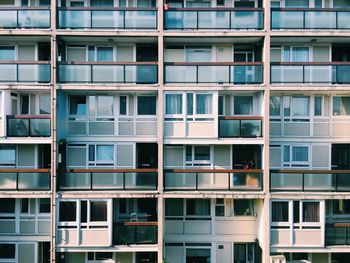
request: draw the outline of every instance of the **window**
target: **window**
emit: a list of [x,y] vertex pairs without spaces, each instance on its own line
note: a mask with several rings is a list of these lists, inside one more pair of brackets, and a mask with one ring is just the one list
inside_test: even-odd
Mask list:
[[140,115],[156,115],[156,96],[138,96],[137,99],[137,114]]
[[196,248],[187,248],[186,251],[186,263],[197,263],[206,262],[210,263],[211,261],[210,249]]
[[300,117],[304,117],[309,116],[309,97],[297,96],[292,96],[294,97],[289,96],[285,96],[284,98],[283,96],[284,104],[284,116]]
[[50,199],[46,198],[41,198],[43,199],[39,199],[39,213],[50,213]]
[[303,202],[303,214],[302,221],[305,222],[320,222],[320,211],[319,202]]
[[113,48],[111,47],[97,47],[97,61],[100,62],[109,62],[113,61]]
[[186,215],[191,216],[210,216],[210,200],[208,199],[187,199]]
[[277,96],[271,96],[270,99],[270,116],[280,116],[281,112],[281,97]]
[[119,114],[122,115],[127,115],[127,96],[120,96],[119,99],[120,100],[119,107]]
[[234,114],[237,115],[252,115],[253,113],[253,97],[251,96],[235,96],[234,99]]
[[15,207],[16,199],[12,198],[1,198],[0,201],[0,213],[15,213]]
[[166,107],[165,114],[170,115],[175,115],[182,114],[182,94],[166,94]]
[[29,211],[29,200],[28,198],[19,199],[21,200],[21,213],[28,213]]
[[216,198],[215,212],[215,216],[225,216],[225,203],[223,198],[218,198],[217,200]]
[[29,95],[21,95],[20,98],[20,112],[21,114],[25,114],[25,115],[29,114]]
[[109,166],[114,165],[114,145],[89,145],[89,166],[105,166],[105,165]]
[[89,115],[108,116],[114,115],[113,114],[114,100],[113,96],[89,96]]
[[315,96],[314,101],[314,116],[320,116],[322,115],[322,111],[323,97],[321,96]]
[[288,222],[289,220],[289,213],[288,202],[272,202],[272,222]]
[[187,93],[187,115],[195,115],[193,114],[200,115],[209,115],[213,113],[213,95],[211,94],[201,94]]
[[285,46],[283,50],[283,54],[284,54],[283,58],[283,62],[309,62],[309,47],[297,47]]
[[251,263],[255,262],[254,259],[254,243],[247,243],[245,244],[234,244],[234,263]]
[[195,146],[187,145],[186,146],[186,166],[210,166],[211,164],[211,153],[210,146],[194,145]]
[[349,215],[350,213],[350,200],[347,200],[342,199],[338,200],[333,200],[333,213],[336,215]]
[[90,204],[90,220],[91,222],[96,221],[107,221],[107,203],[104,201],[91,201]]
[[254,207],[254,200],[246,199],[238,199],[234,200],[234,215],[237,216],[255,216]]
[[183,216],[183,199],[166,199],[165,202],[165,215],[168,216]]
[[86,97],[84,96],[72,96],[71,95],[70,100],[69,114],[74,115],[86,115]]
[[309,0],[285,0],[285,7],[303,8],[305,8],[309,7]]
[[286,167],[308,167],[309,165],[309,147],[307,146],[284,145],[283,148],[283,166]]
[[346,116],[350,115],[350,97],[341,96],[343,97],[338,96],[334,96],[333,99],[333,114],[334,116],[341,115],[339,116],[348,115]]
[[39,114],[50,114],[51,112],[51,100],[50,95],[40,95],[39,98]]
[[1,245],[0,243],[0,260],[5,259],[15,259],[16,255],[16,245],[14,244],[6,244],[2,243]]
[[65,201],[59,203],[59,221],[62,222],[75,222],[76,220],[76,211],[77,205],[75,201]]
[[218,115],[220,116],[224,115],[224,96],[219,96],[218,101]]
[[111,259],[113,259],[113,253],[111,252],[88,252],[88,261],[98,261],[107,260],[107,261]]
[[15,166],[16,164],[16,147],[11,145],[0,145],[0,166]]
[[15,47],[13,46],[0,46],[0,61],[15,61]]

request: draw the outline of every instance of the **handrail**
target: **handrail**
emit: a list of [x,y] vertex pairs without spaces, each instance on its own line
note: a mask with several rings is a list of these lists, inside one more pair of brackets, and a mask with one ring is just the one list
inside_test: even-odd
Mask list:
[[149,61],[145,62],[146,61],[126,62],[119,62],[115,61],[111,62],[112,61],[104,62],[95,62],[77,61],[73,61],[71,62],[60,62],[57,64],[66,65],[158,65],[158,62]]
[[272,169],[271,168],[270,173],[290,173],[295,174],[299,173],[314,174],[350,174],[350,170],[311,170],[299,169],[301,170],[295,169],[278,169],[276,170]]
[[350,222],[341,222],[339,223],[326,223],[326,226],[333,227],[337,228],[350,227]]
[[6,169],[0,168],[0,173],[46,173],[51,171],[51,169],[49,168],[43,168],[31,169],[27,169],[9,168],[4,168]]
[[148,221],[146,222],[114,222],[115,225],[134,226],[158,226],[158,222],[156,221]]
[[239,11],[264,11],[264,8],[246,8],[228,7],[216,7],[202,8],[204,7],[196,8],[187,8],[189,7],[183,8],[171,8],[171,7],[164,11]]
[[163,64],[167,65],[171,65],[182,66],[180,65],[187,66],[192,66],[190,65],[197,66],[248,66],[259,65],[263,65],[263,62],[166,62]]
[[263,116],[219,116],[219,119],[222,120],[263,120]]
[[298,8],[282,7],[284,8],[278,7],[271,7],[271,11],[312,11],[323,12],[321,11],[330,12],[334,12],[339,11],[346,12],[350,12],[350,8]]
[[51,116],[47,115],[7,115],[7,118],[16,119],[51,119]]
[[2,60],[1,59],[0,64],[16,64],[23,65],[21,64],[25,65],[29,64],[29,65],[33,64],[37,65],[35,64],[51,64],[51,62],[49,61],[6,61]]
[[158,169],[148,168],[138,168],[136,169],[69,169],[65,172],[74,173],[130,173],[134,172],[143,173],[149,173],[158,172]]
[[58,7],[57,10],[70,11],[156,11],[159,9],[155,7],[140,7],[142,8],[134,7]]
[[263,169],[164,169],[165,172],[178,173],[262,173],[263,171]]
[[306,65],[340,65],[349,65],[350,67],[350,62],[342,62],[330,61],[328,62],[270,62],[271,65],[287,65],[296,66],[301,65],[299,66]]
[[16,6],[14,7],[0,7],[0,11],[5,10],[50,10],[50,6],[36,6],[28,7],[20,6]]

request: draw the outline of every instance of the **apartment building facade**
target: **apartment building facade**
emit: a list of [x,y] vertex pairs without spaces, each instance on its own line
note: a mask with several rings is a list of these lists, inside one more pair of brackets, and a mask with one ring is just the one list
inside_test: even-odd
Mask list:
[[289,262],[344,263],[350,259],[350,88],[350,2],[345,0],[52,0],[1,0],[0,5],[0,262],[7,263],[205,263],[285,263]]

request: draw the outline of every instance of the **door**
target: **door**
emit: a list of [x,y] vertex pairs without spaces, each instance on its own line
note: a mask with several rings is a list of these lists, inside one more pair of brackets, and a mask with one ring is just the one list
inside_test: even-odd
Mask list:
[[[156,45],[137,45],[136,48],[136,61],[139,62],[156,62],[158,59],[158,50]],[[157,72],[156,67],[148,65],[138,65],[137,67],[137,71],[136,82],[139,83],[153,83],[156,78],[156,76]]]
[[158,166],[158,145],[155,143],[138,143],[136,144],[137,158],[137,168],[157,168]]
[[346,170],[350,169],[350,144],[332,144],[331,155],[331,169],[338,170]]

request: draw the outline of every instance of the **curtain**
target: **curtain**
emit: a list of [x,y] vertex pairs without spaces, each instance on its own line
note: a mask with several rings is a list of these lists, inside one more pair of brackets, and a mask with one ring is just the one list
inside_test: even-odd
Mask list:
[[107,202],[103,201],[92,201],[94,202],[90,202],[90,221],[107,221]]
[[309,0],[286,0],[285,3],[285,7],[294,7],[296,8],[309,7]]
[[272,205],[272,222],[288,222],[289,217],[288,208],[288,202],[273,202]]
[[350,97],[340,97],[340,115],[350,115]]
[[320,220],[319,202],[304,202],[303,205],[303,222],[319,222]]
[[113,0],[90,0],[90,6],[95,7],[113,7]]
[[196,97],[196,114],[212,114],[212,95],[210,94],[197,94]]
[[280,116],[280,110],[281,98],[278,96],[271,96],[270,99],[270,116]]
[[304,147],[296,146],[292,148],[292,161],[299,162],[297,161],[307,162],[308,160],[308,147]]
[[138,115],[156,115],[156,97],[154,96],[138,96],[137,104],[138,108],[137,113],[138,111]]
[[39,102],[40,114],[50,114],[51,112],[50,95],[40,95],[39,98]]
[[96,161],[113,161],[113,153],[114,147],[111,145],[97,145],[97,150]]
[[98,47],[97,50],[97,61],[100,62],[109,62],[113,61],[113,48],[111,47]]
[[211,7],[211,2],[209,1],[188,1],[187,3],[187,7],[192,8],[206,8]]
[[187,115],[193,115],[193,93],[188,93],[187,96]]
[[309,60],[309,48],[307,47],[293,47],[292,50],[292,61],[295,62],[308,62]]
[[309,97],[292,97],[292,116],[309,116]]
[[210,62],[211,60],[211,49],[207,48],[209,49],[192,49],[192,50],[190,49],[186,51],[186,61],[189,62]]
[[113,96],[98,96],[97,98],[98,102],[98,106],[97,113],[99,115],[113,115]]
[[253,97],[251,96],[235,96],[234,99],[234,114],[237,115],[252,115],[253,111]]
[[186,213],[187,215],[200,216],[209,216],[210,214],[210,200],[206,199],[187,199],[187,210],[186,208],[187,213]]
[[182,114],[182,95],[180,94],[167,94],[166,97],[166,114]]

